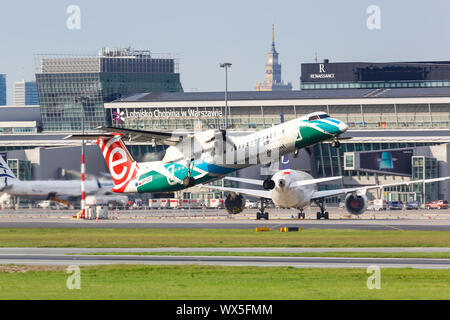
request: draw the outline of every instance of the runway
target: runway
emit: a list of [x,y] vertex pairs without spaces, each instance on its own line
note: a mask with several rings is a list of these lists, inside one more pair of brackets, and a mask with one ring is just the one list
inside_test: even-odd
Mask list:
[[346,229],[369,230],[423,230],[450,231],[450,220],[430,220],[418,219],[396,220],[391,219],[367,220],[345,220],[341,219],[319,220],[305,220],[277,219],[265,221],[249,220],[222,220],[200,219],[151,219],[133,220],[129,219],[113,220],[90,220],[86,221],[80,220],[73,220],[69,218],[65,219],[0,219],[0,228],[121,228],[176,229],[253,229],[259,227],[267,227],[274,230],[284,226],[291,227],[299,227],[303,229]]
[[244,256],[147,256],[125,255],[75,255],[53,254],[0,254],[0,264],[39,265],[76,265],[81,266],[115,264],[134,264],[157,265],[176,265],[193,264],[204,265],[237,266],[280,267],[280,266],[300,268],[366,268],[370,266],[377,266],[381,268],[404,268],[406,267],[424,269],[450,269],[450,259],[384,258],[328,258],[306,257],[266,257]]
[[282,209],[274,209],[269,220],[255,220],[256,210],[246,210],[240,215],[229,215],[223,210],[194,210],[190,211],[176,210],[143,210],[111,211],[107,220],[78,220],[71,218],[75,212],[64,210],[59,211],[19,210],[0,210],[0,228],[141,228],[156,229],[161,228],[168,229],[172,228],[179,229],[253,229],[257,227],[267,227],[273,229],[277,229],[283,226],[292,227],[299,227],[303,229],[346,229],[369,230],[425,230],[450,231],[450,210],[437,210],[401,211],[367,212],[359,216],[350,216],[344,210],[336,208],[330,208],[330,220],[316,220],[313,208],[307,211],[305,220],[297,219],[295,211]]

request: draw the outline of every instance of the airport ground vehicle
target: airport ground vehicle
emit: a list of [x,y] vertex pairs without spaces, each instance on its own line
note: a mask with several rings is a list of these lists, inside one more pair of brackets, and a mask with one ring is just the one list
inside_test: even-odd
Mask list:
[[400,201],[392,201],[388,202],[388,209],[391,210],[402,210],[403,208],[403,203]]
[[258,208],[258,203],[254,201],[251,201],[247,199],[245,205],[245,206],[247,209],[251,209]]
[[387,200],[377,199],[373,201],[374,209],[376,211],[386,210],[387,208]]
[[416,201],[410,201],[406,202],[405,207],[406,210],[414,210],[412,209],[418,210],[420,208],[420,204],[419,201],[415,200]]
[[448,204],[447,200],[437,200],[430,202],[425,205],[425,208],[428,209],[448,209]]

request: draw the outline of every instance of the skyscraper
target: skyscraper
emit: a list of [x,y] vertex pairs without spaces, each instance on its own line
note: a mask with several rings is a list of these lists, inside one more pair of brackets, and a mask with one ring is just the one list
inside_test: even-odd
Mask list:
[[268,62],[265,67],[265,81],[256,83],[255,88],[256,91],[273,91],[292,90],[292,86],[291,83],[284,83],[281,78],[281,65],[278,61],[278,57],[279,53],[275,50],[275,38],[274,25],[272,25],[272,44],[271,49],[268,55]]
[[23,81],[14,82],[14,103],[16,106],[31,105],[39,105],[39,100],[38,96],[37,85],[35,81],[29,81],[21,80]]
[[4,74],[0,74],[0,105],[6,105],[7,103],[7,99],[6,82],[6,75]]
[[111,117],[104,108],[104,102],[110,102],[126,95],[148,92],[182,92],[177,60],[172,57],[152,54],[148,51],[140,51],[129,48],[125,49],[115,49],[103,48],[98,55],[78,56],[69,55],[49,56],[38,56],[38,68],[36,76],[40,102],[43,131],[59,131],[72,132],[81,130],[82,115],[84,114],[85,130],[92,130],[103,125],[111,125]]

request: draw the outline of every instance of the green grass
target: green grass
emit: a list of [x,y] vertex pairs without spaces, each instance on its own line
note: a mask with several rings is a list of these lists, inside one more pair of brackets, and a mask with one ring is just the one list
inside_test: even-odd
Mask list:
[[121,229],[41,228],[0,228],[0,247],[108,247],[112,248],[137,247],[257,247],[450,247],[450,231],[437,231],[359,230],[307,229],[300,232],[281,233],[277,231],[263,232],[256,232],[252,229],[245,230],[235,229]]
[[261,252],[216,252],[212,251],[204,252],[206,251],[190,252],[164,251],[159,252],[102,252],[75,254],[69,254],[72,255],[127,255],[150,256],[251,256],[274,257],[336,257],[359,258],[416,258],[439,259],[450,259],[450,252],[380,252],[315,252],[293,253]]
[[[370,275],[363,269],[300,269],[289,267],[228,267],[191,265],[187,266],[125,266],[81,267],[81,290],[70,290],[65,287],[68,275],[63,268],[55,270],[40,270],[34,267],[33,271],[25,271],[28,267],[0,267],[0,299],[78,299],[82,300],[101,299],[192,299],[204,300],[227,299],[238,300],[261,299],[293,299],[297,300],[312,299],[450,299],[450,270],[382,269],[381,274],[381,290],[369,290],[366,285],[367,279]],[[15,272],[7,272],[8,268]]]

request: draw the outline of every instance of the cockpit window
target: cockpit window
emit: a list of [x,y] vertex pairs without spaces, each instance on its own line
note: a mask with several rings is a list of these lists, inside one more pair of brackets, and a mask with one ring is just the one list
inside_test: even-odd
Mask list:
[[330,116],[327,114],[321,114],[319,115],[314,115],[308,118],[308,121],[311,121],[321,119],[329,118]]

